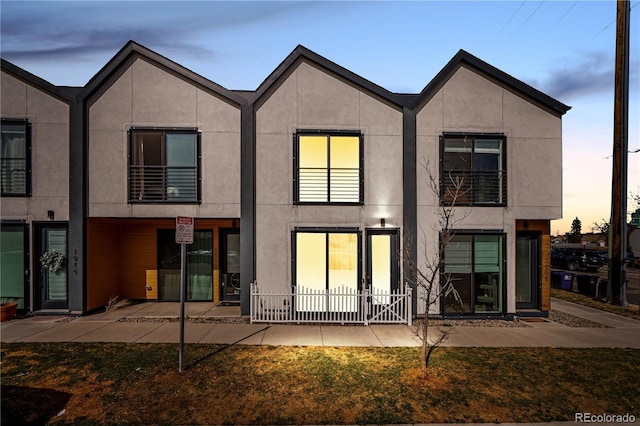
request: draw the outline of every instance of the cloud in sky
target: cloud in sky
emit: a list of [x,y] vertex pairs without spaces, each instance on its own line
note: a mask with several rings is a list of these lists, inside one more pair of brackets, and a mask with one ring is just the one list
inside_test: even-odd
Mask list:
[[211,59],[215,58],[215,50],[197,39],[205,33],[214,43],[217,34],[230,28],[248,25],[255,21],[267,22],[276,19],[280,15],[302,7],[308,7],[306,3],[286,2],[148,2],[143,1],[129,2],[3,2],[1,55],[9,60],[47,61],[53,59],[79,59],[107,53],[112,54],[119,49],[129,40],[134,40],[148,47],[169,54],[191,55]]
[[[582,96],[605,93],[613,93],[615,70],[615,58],[613,53],[602,51],[583,52],[579,59],[571,58],[565,58],[563,63],[553,69],[549,78],[542,82],[543,91],[553,97],[565,100],[570,100]],[[630,81],[636,83],[639,77],[637,60],[635,64],[630,64]]]

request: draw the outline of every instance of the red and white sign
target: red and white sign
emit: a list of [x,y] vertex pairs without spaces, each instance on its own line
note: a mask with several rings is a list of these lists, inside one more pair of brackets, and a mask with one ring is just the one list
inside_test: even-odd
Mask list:
[[185,217],[177,216],[176,219],[176,226],[175,239],[176,243],[181,244],[193,244],[194,228],[194,219],[191,217]]

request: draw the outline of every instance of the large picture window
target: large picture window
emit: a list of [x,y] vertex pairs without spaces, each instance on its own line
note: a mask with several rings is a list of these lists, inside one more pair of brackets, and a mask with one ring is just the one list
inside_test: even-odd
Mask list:
[[31,196],[31,125],[25,120],[21,120],[1,119],[1,143],[0,147],[1,161],[0,181],[1,191],[1,196],[5,196],[26,197]]
[[297,297],[296,310],[303,311],[354,312],[358,310],[358,306],[356,294],[359,288],[360,276],[360,234],[358,230],[340,229],[326,231],[314,230],[296,230],[293,234],[293,273],[294,281],[298,294],[316,294],[326,292],[333,295],[327,299],[309,298],[302,296]]
[[452,238],[445,248],[444,273],[450,277],[457,292],[462,300],[462,304],[451,294],[444,299],[444,314],[503,313],[503,281],[504,277],[503,258],[504,249],[503,244],[503,234],[482,235],[476,234],[456,234]]
[[298,131],[294,136],[295,153],[294,164],[294,204],[363,204],[363,136],[358,132],[332,132],[324,133],[317,131]]
[[131,129],[130,134],[129,189],[129,203],[200,203],[200,150],[199,135],[196,129],[173,130],[141,129]]
[[441,202],[446,204],[479,205],[506,205],[506,164],[504,152],[505,139],[503,135],[492,135],[444,134],[441,138]]

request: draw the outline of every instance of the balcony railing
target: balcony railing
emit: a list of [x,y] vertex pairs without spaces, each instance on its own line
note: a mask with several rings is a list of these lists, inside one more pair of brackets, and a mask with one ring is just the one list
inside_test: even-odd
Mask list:
[[361,180],[359,168],[299,168],[299,186],[298,201],[304,203],[357,203],[361,201]]
[[189,202],[194,203],[199,201],[198,184],[198,167],[147,166],[137,166],[131,165],[129,168],[129,202],[134,203],[174,203]]
[[1,175],[0,179],[1,183],[1,190],[2,194],[25,194],[27,190],[27,177],[26,162],[25,158],[2,158],[1,165]]
[[450,170],[443,172],[441,183],[441,199],[444,204],[473,205],[505,205],[507,200],[507,194],[506,190],[507,186],[506,171],[497,170],[493,171]]

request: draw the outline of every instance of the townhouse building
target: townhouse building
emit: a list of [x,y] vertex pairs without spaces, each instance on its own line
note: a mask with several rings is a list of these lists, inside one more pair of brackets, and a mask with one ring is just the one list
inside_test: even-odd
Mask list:
[[[179,301],[180,246],[174,240],[175,216],[191,216],[195,222],[194,243],[188,247],[186,300],[241,304],[242,315],[250,315],[252,282],[261,289],[284,294],[283,305],[296,304],[296,291],[355,292],[373,288],[388,292],[403,288],[415,260],[432,254],[439,237],[434,215],[441,206],[453,204],[463,217],[445,253],[445,267],[464,303],[441,299],[428,314],[473,317],[511,317],[517,314],[544,315],[549,311],[549,222],[562,216],[562,117],[569,107],[461,50],[419,94],[395,94],[298,45],[255,91],[236,91],[227,89],[134,42],[129,42],[82,88],[55,87],[8,62],[2,60],[2,280],[0,288],[2,301],[17,300],[26,312],[84,314],[100,309],[109,299]],[[64,257],[59,270],[45,268],[39,258],[55,249]],[[327,302],[312,309],[326,312],[362,309],[357,305]],[[450,200],[452,182],[462,183],[462,196]],[[415,291],[412,302],[415,315],[425,315]],[[429,187],[429,176],[439,182],[436,193]]]

